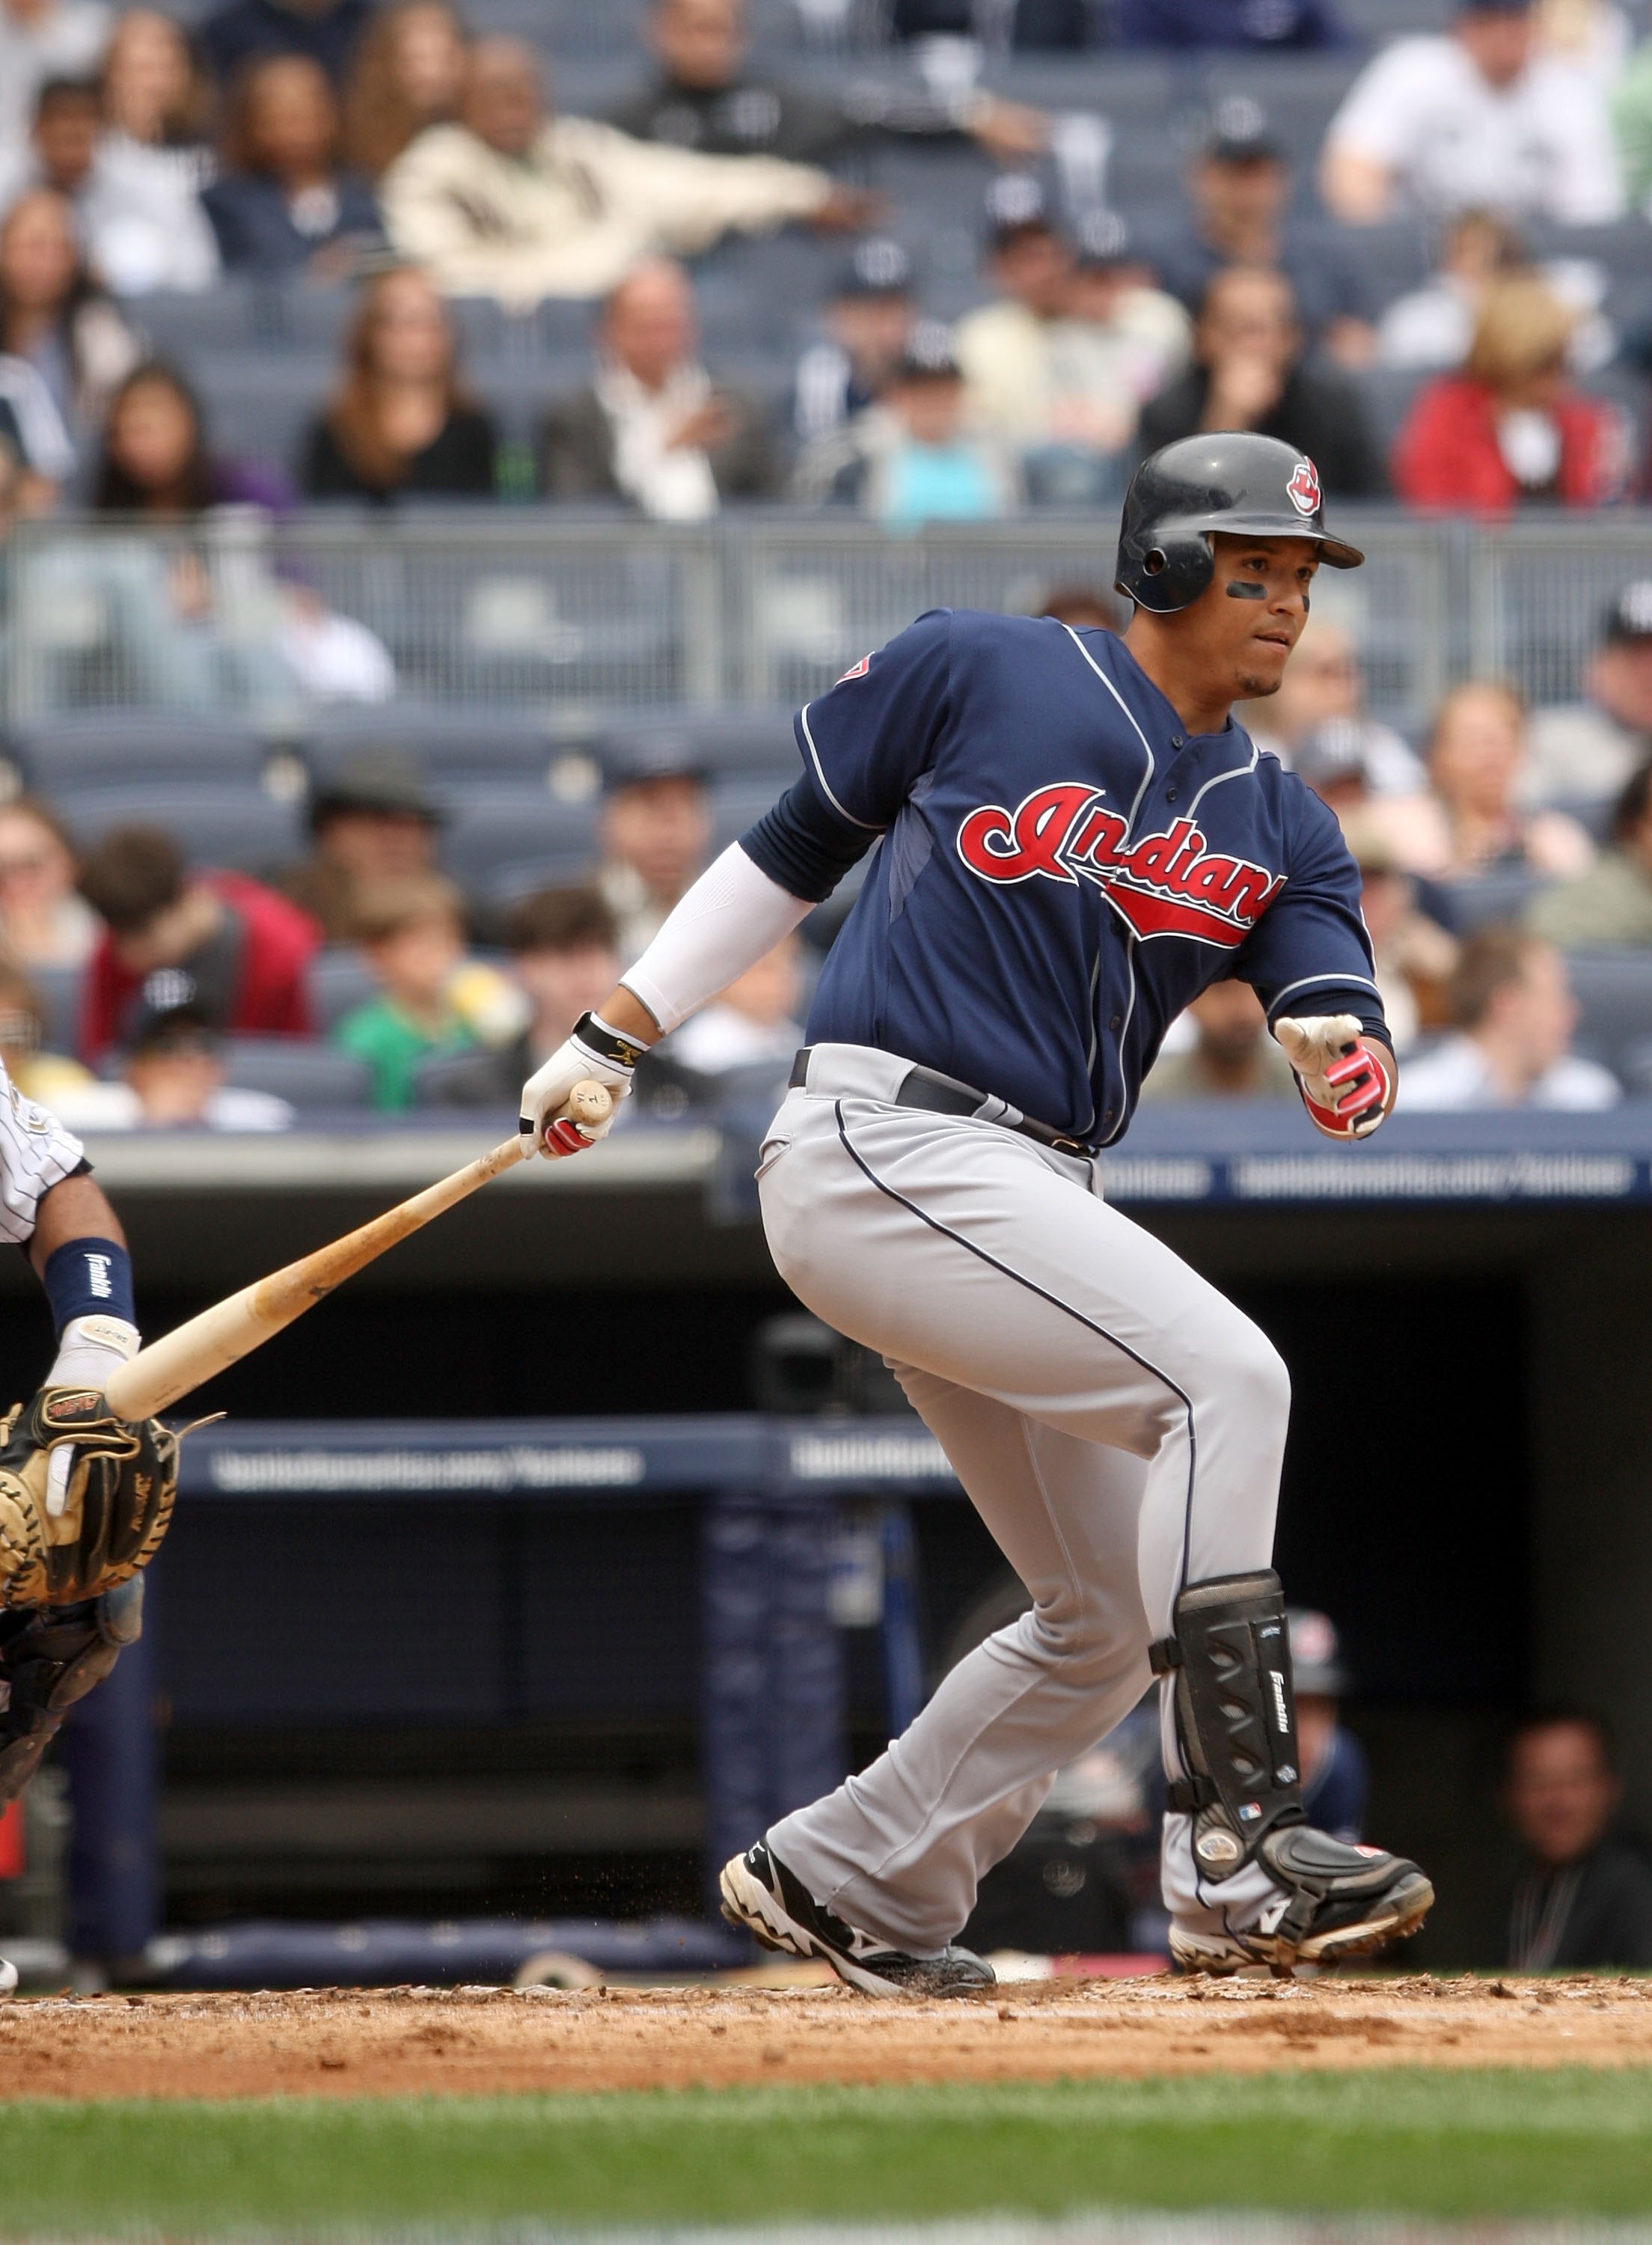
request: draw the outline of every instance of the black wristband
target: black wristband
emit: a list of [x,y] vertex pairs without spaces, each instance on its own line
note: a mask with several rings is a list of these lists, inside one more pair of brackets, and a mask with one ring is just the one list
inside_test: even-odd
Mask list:
[[649,1048],[629,1039],[599,1021],[594,1014],[587,1011],[575,1024],[572,1036],[606,1064],[629,1071],[634,1068]]

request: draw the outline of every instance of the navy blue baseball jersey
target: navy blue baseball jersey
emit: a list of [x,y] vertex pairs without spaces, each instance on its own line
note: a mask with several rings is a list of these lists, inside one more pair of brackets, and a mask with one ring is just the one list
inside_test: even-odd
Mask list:
[[807,1025],[809,1041],[858,1043],[890,1051],[1004,1098],[1029,1116],[1091,1143],[1119,1138],[1169,1024],[1210,981],[1235,976],[1254,986],[1269,1016],[1346,1012],[1385,1035],[1356,869],[1332,812],[1231,720],[1220,733],[1191,736],[1117,635],[1038,620],[944,609],[931,613],[855,667],[795,721],[804,777],[741,843],[760,868],[796,896],[819,896],[874,842],[879,853],[824,965]]

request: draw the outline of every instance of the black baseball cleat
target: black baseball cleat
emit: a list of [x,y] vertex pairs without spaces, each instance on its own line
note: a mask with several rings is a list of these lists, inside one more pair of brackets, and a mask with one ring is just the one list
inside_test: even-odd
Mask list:
[[1283,1974],[1297,1964],[1330,1964],[1370,1953],[1418,1930],[1435,1899],[1432,1883],[1416,1864],[1371,1846],[1345,1844],[1303,1821],[1279,1827],[1263,1838],[1256,1855],[1284,1889],[1255,1926],[1240,1930],[1172,1923],[1170,1940],[1173,1962],[1181,1971],[1226,1974],[1261,1964]]
[[934,1957],[911,1955],[884,1946],[815,1901],[762,1841],[725,1864],[720,1881],[722,1915],[731,1924],[751,1933],[764,1947],[796,1957],[824,1960],[849,1986],[869,1995],[947,1997],[978,1993],[997,1984],[992,1967],[973,1953],[955,1944]]

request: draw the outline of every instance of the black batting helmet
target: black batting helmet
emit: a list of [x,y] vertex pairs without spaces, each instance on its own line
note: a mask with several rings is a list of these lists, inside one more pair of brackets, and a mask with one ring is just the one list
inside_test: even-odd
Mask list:
[[1170,614],[1191,605],[1211,583],[1214,563],[1209,532],[1307,538],[1318,544],[1324,561],[1338,568],[1357,567],[1365,559],[1360,551],[1330,534],[1323,523],[1320,478],[1311,459],[1284,441],[1249,431],[1218,431],[1178,440],[1151,455],[1136,469],[1124,501],[1115,578],[1117,589],[1152,613]]

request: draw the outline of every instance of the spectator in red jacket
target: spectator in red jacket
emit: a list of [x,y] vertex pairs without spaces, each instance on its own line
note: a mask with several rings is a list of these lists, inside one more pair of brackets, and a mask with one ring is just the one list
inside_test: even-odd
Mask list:
[[1491,282],[1482,299],[1470,350],[1461,371],[1435,378],[1419,394],[1394,447],[1393,483],[1400,496],[1414,506],[1498,517],[1534,501],[1576,507],[1598,507],[1622,496],[1628,478],[1629,445],[1623,417],[1614,406],[1576,391],[1567,379],[1566,353],[1577,317],[1535,274],[1514,273]]
[[83,1055],[91,1061],[121,1042],[139,1016],[186,1006],[220,1034],[306,1034],[311,1030],[306,981],[307,966],[322,937],[316,923],[286,899],[245,875],[226,871],[187,872],[177,844],[160,831],[134,826],[112,831],[90,852],[80,869],[80,891],[107,926],[89,969],[81,1040]]

